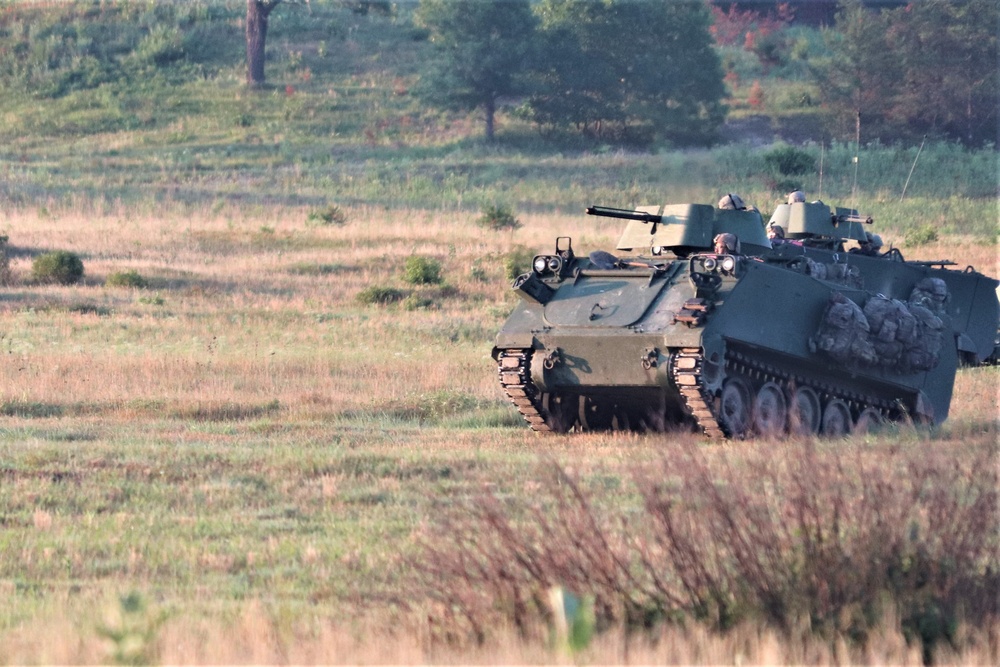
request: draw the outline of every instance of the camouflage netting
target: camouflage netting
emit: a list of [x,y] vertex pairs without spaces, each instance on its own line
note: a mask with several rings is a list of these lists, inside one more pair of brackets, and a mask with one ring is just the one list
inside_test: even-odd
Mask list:
[[945,324],[942,319],[949,296],[945,282],[936,278],[925,278],[914,288],[908,303],[878,295],[869,298],[863,309],[839,291],[832,294],[817,333],[811,340],[812,350],[823,352],[837,362],[856,367],[880,367],[902,373],[931,370],[939,363]]

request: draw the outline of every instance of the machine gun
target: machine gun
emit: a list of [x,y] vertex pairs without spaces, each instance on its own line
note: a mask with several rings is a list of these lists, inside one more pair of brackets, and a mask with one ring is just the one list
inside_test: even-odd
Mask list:
[[598,206],[591,206],[586,209],[586,214],[591,215],[639,221],[646,223],[653,223],[654,225],[662,221],[662,216],[641,211]]
[[656,234],[658,224],[662,222],[663,216],[658,214],[654,214],[640,211],[599,206],[591,206],[586,208],[586,214],[619,219],[623,219],[642,222],[648,224],[653,224],[649,234]]

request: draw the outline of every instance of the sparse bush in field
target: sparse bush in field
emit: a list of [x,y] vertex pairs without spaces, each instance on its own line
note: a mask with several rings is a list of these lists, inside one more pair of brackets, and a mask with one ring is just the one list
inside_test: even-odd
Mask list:
[[414,255],[407,258],[404,267],[404,279],[407,283],[416,285],[429,284],[438,284],[442,282],[441,269],[441,263],[431,258],[423,257]]
[[343,209],[336,205],[331,205],[321,209],[317,209],[310,212],[307,217],[307,224],[323,226],[331,225],[335,225],[339,226],[347,223],[347,214]]
[[489,257],[477,257],[470,266],[469,275],[470,279],[477,282],[484,283],[490,280],[489,274],[484,266],[487,262],[494,261]]
[[120,287],[141,289],[148,287],[148,281],[135,270],[114,272],[108,275],[106,279],[106,285],[110,287]]
[[371,286],[360,292],[357,296],[357,300],[361,303],[371,305],[385,305],[397,302],[405,298],[407,294],[403,291],[392,287]]
[[402,303],[404,309],[408,311],[431,309],[437,306],[432,298],[431,298],[414,294],[412,294],[405,298]]
[[764,163],[772,172],[784,176],[794,176],[806,174],[816,170],[815,159],[806,151],[790,145],[779,145],[764,154]]
[[32,277],[35,281],[40,283],[69,285],[79,282],[84,274],[83,262],[77,254],[67,251],[55,251],[38,256],[33,262],[32,271]]
[[905,242],[908,247],[914,247],[938,241],[938,233],[936,227],[930,224],[923,224],[908,230],[904,235]]
[[10,261],[8,245],[9,237],[6,235],[0,235],[0,285],[7,286],[12,285],[14,281],[13,273],[10,267]]
[[980,447],[961,457],[927,443],[872,451],[864,444],[819,450],[815,442],[789,443],[779,462],[766,447],[727,457],[721,464],[691,442],[653,464],[636,468],[629,491],[642,499],[642,515],[626,515],[602,507],[616,507],[605,494],[622,495],[621,483],[593,485],[555,465],[532,494],[482,495],[439,517],[417,553],[415,567],[426,576],[423,592],[458,614],[449,621],[481,641],[496,626],[510,624],[529,636],[541,637],[550,614],[545,593],[556,584],[580,596],[594,596],[597,626],[641,630],[665,622],[693,619],[719,631],[749,620],[760,620],[779,632],[793,633],[805,626],[820,635],[862,643],[886,619],[898,614],[905,633],[923,646],[925,659],[931,659],[937,643],[960,647],[962,622],[995,623],[1000,617],[1000,560],[996,529],[1000,516],[996,448]]
[[136,665],[151,664],[156,661],[156,644],[160,629],[165,619],[164,615],[150,611],[144,598],[137,592],[133,591],[121,597],[117,608],[109,615],[109,619],[97,627],[97,631],[100,636],[110,641],[112,647],[110,655],[110,664],[125,665]]
[[475,222],[480,226],[489,229],[498,231],[518,229],[521,226],[510,208],[506,206],[498,204],[489,204],[482,207],[480,216]]
[[531,269],[531,263],[536,253],[528,248],[521,247],[517,247],[503,256],[504,275],[507,280],[512,281],[520,275],[527,272]]

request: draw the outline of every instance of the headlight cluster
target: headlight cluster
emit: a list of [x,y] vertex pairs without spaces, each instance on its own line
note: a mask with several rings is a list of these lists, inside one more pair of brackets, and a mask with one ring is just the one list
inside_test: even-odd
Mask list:
[[554,255],[539,255],[534,258],[533,263],[534,272],[540,275],[553,274],[559,274],[563,266],[563,260],[560,256]]
[[725,274],[733,274],[737,265],[737,258],[732,255],[719,255],[715,256],[703,256],[700,261],[703,271],[708,272],[713,272],[720,271]]

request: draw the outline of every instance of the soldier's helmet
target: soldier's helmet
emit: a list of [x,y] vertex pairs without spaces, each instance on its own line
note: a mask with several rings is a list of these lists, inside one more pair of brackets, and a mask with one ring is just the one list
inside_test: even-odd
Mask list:
[[799,202],[806,202],[804,192],[797,190],[788,194],[787,199],[787,203],[791,204]]
[[714,252],[717,254],[740,254],[740,243],[738,238],[735,234],[729,233],[723,233],[716,235],[713,241],[714,245]]
[[718,203],[718,208],[730,210],[742,210],[746,208],[745,204],[740,196],[735,194],[729,193],[721,198]]
[[866,234],[870,240],[873,249],[878,250],[883,247],[883,242],[880,236],[876,234]]

